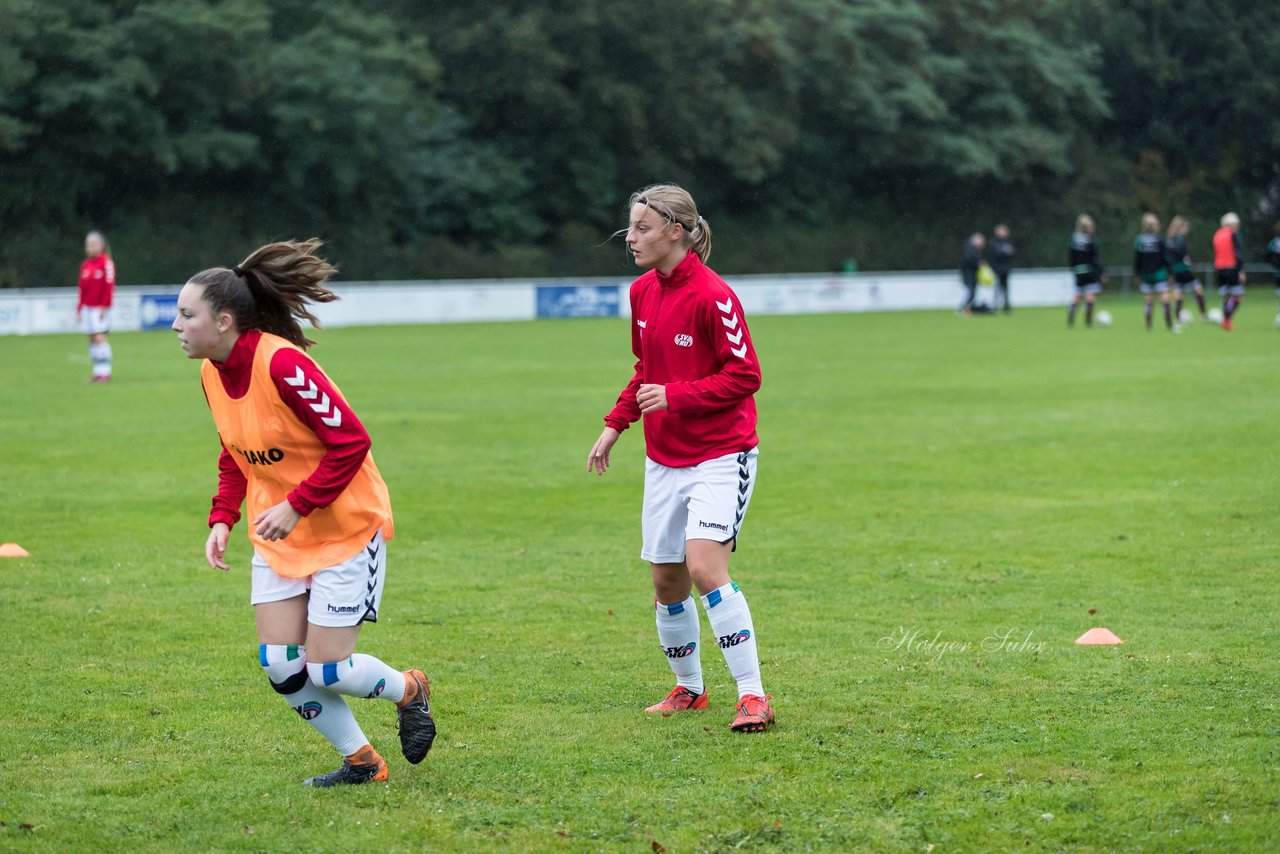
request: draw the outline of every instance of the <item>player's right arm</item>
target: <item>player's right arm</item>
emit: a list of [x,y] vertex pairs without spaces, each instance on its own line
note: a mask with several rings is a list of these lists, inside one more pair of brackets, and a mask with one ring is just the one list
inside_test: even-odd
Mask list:
[[610,465],[610,452],[622,432],[642,416],[636,397],[644,376],[641,328],[636,309],[637,297],[635,285],[631,296],[631,321],[632,347],[636,360],[632,378],[620,394],[613,408],[604,418],[605,427],[589,453],[587,463],[587,471],[603,475]]
[[211,567],[224,570],[230,569],[224,558],[230,531],[239,520],[241,515],[240,509],[247,493],[247,479],[223,443],[218,465],[219,473],[217,494],[213,497],[209,520],[210,533],[206,542],[205,555]]

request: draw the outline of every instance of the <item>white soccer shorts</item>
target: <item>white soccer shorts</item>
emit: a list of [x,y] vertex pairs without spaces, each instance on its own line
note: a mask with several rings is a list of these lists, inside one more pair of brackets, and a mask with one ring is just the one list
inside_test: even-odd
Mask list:
[[385,579],[386,543],[380,530],[357,555],[338,565],[322,569],[309,577],[289,578],[278,575],[255,549],[252,564],[251,604],[255,605],[285,600],[309,593],[308,623],[326,627],[352,627],[364,622],[376,622]]
[[111,309],[103,307],[93,307],[85,306],[80,311],[80,324],[82,332],[87,335],[102,334],[109,332],[111,324]]
[[642,517],[642,559],[654,563],[679,563],[685,559],[685,542],[691,539],[705,539],[726,543],[736,539],[751,498],[756,477],[758,448],[746,452],[732,453],[689,467],[672,468],[646,459],[644,498]]

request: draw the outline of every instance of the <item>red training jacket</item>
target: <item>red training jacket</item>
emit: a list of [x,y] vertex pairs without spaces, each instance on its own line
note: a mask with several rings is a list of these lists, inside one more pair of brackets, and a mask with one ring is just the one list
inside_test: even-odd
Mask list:
[[[366,430],[310,357],[296,350],[285,348],[275,354],[268,370],[283,401],[326,447],[326,452],[314,472],[286,496],[289,503],[303,516],[332,503],[347,488],[358,472],[372,444]],[[224,444],[219,460],[219,481],[209,517],[210,528],[219,521],[233,527],[241,516],[240,510],[247,494],[247,481]],[[239,335],[225,363],[214,362],[225,390],[233,398],[243,397],[248,391],[256,349],[262,332],[252,330]],[[319,413],[298,394],[295,386],[285,383],[285,378],[295,378],[298,370],[333,402],[333,408],[341,414],[334,427],[332,413]]]
[[96,257],[86,258],[82,263],[80,269],[77,311],[85,307],[103,307],[108,308],[112,307],[116,275],[114,264],[110,256],[104,254]]
[[668,277],[652,269],[635,280],[630,289],[633,351],[637,358],[635,373],[604,422],[620,432],[642,416],[635,397],[641,384],[665,384],[669,410],[650,412],[643,418],[647,457],[664,466],[689,467],[723,455],[750,450],[757,445],[757,414],[753,396],[761,384],[761,370],[740,303],[731,288],[691,250]]

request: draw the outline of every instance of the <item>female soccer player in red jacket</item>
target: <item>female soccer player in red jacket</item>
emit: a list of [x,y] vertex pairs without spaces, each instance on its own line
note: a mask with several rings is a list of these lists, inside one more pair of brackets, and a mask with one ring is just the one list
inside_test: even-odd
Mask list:
[[91,383],[109,382],[112,374],[112,350],[107,338],[109,332],[116,276],[115,267],[108,244],[100,231],[90,231],[85,239],[85,259],[80,266],[77,309],[77,317],[83,332],[88,336],[92,370]]
[[398,709],[401,746],[407,761],[416,764],[425,757],[435,736],[427,678],[420,670],[396,671],[375,657],[354,652],[362,623],[377,621],[385,571],[386,542],[394,533],[388,492],[370,453],[370,438],[339,390],[304,350],[313,343],[304,336],[299,320],[315,320],[307,304],[337,299],[324,285],[336,269],[314,254],[320,241],[263,245],[235,268],[212,267],[193,276],[180,291],[174,328],[189,359],[202,359],[201,382],[222,443],[217,494],[213,500],[205,556],[211,566],[224,571],[228,535],[247,499],[253,547],[251,593],[259,639],[259,660],[273,688],[345,758],[340,769],[304,781],[322,787],[387,780],[387,765],[360,729],[342,695],[394,701]]
[[757,455],[756,410],[753,396],[761,384],[760,367],[740,303],[728,285],[704,263],[711,253],[711,231],[687,190],[667,184],[648,187],[632,195],[626,242],[637,266],[648,269],[630,286],[632,348],[637,358],[634,375],[605,419],[606,426],[588,456],[588,470],[603,474],[609,467],[611,449],[624,429],[643,417],[647,455],[642,523],[642,559],[651,562],[659,643],[676,677],[676,688],[646,712],[664,714],[708,707],[702,674],[699,620],[691,589],[696,586],[716,640],[737,683],[739,696],[733,731],[761,732],[775,719],[762,685],[754,628],[744,593],[730,578],[728,567],[754,487]]

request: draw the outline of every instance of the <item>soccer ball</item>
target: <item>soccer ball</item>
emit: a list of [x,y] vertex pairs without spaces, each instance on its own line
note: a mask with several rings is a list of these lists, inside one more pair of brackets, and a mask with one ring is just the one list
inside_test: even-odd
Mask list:
[[1187,309],[1180,310],[1178,317],[1178,322],[1184,326],[1192,323],[1194,319],[1194,316],[1191,311]]
[[1108,327],[1112,325],[1113,319],[1111,313],[1106,310],[1100,310],[1095,317],[1095,321],[1098,326],[1104,327]]
[[1221,324],[1223,320],[1223,313],[1220,308],[1215,307],[1209,309],[1207,313],[1207,318],[1209,322],[1216,324]]

